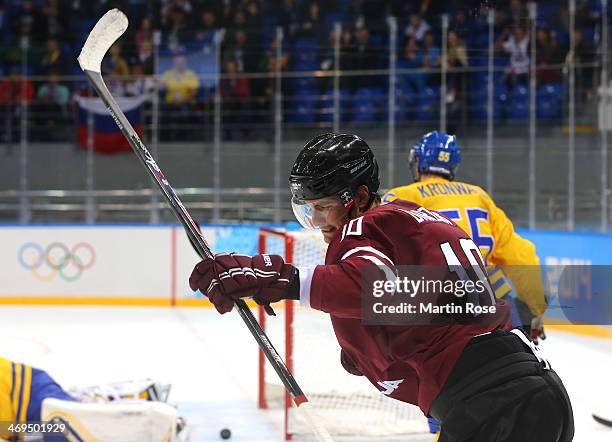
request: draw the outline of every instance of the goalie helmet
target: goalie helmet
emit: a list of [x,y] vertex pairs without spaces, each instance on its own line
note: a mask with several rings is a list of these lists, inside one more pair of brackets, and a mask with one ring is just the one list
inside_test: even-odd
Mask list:
[[377,192],[379,187],[378,166],[372,151],[366,142],[356,135],[350,134],[327,133],[316,137],[306,144],[298,156],[293,166],[290,176],[290,185],[293,201],[302,203],[306,201],[337,195],[344,206],[348,207],[352,205],[354,193],[360,185],[366,185],[371,195]]
[[418,174],[415,172],[418,166],[418,172],[438,175],[454,180],[456,170],[461,160],[461,153],[456,136],[434,131],[427,134],[411,148],[409,158],[410,166],[416,182]]

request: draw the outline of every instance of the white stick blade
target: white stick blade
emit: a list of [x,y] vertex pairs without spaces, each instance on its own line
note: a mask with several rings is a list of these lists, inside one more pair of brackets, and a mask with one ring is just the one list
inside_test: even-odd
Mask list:
[[312,409],[312,404],[309,402],[305,402],[298,405],[297,409],[307,422],[317,441],[318,442],[334,442],[333,438],[317,418],[317,417]]
[[128,20],[125,14],[118,9],[111,9],[104,16],[100,18],[90,33],[82,49],[78,59],[81,69],[93,71],[99,73],[101,69],[101,63],[106,53],[109,49],[125,31],[128,27]]

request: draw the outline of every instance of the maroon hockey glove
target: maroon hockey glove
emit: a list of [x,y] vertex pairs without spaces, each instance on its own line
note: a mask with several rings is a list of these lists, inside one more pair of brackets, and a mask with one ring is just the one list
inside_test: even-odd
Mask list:
[[284,299],[299,299],[299,279],[296,267],[286,264],[279,255],[259,255],[251,256],[231,253],[217,255],[212,259],[205,259],[196,265],[189,279],[189,284],[192,290],[198,290],[209,298],[219,312],[223,314],[232,310],[235,299],[251,297],[258,303],[265,306],[268,314],[274,314],[269,304]]
[[353,360],[348,354],[345,350],[341,349],[340,357],[341,363],[344,369],[349,373],[356,376],[363,376],[363,375],[356,365]]

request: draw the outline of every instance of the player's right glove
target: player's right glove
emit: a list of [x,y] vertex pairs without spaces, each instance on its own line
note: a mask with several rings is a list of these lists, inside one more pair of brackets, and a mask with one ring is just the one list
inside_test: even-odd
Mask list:
[[275,255],[258,255],[252,256],[231,253],[214,255],[216,257],[203,260],[195,266],[189,280],[190,289],[197,290],[208,297],[218,311],[223,314],[232,310],[235,300],[242,298],[252,297],[257,303],[265,306],[268,314],[274,314],[269,304],[284,299],[299,299],[299,277],[297,269],[293,266],[284,262],[281,256]]

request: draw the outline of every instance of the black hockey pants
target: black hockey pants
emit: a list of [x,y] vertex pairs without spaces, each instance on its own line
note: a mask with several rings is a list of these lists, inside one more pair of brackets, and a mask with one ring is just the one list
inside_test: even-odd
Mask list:
[[573,415],[570,400],[560,379],[552,369],[546,369],[530,349],[519,337],[508,331],[497,330],[491,333],[473,338],[460,357],[439,395],[431,406],[430,415],[442,421],[439,442],[567,442],[573,440],[574,430]]

